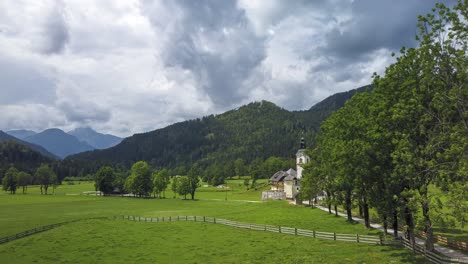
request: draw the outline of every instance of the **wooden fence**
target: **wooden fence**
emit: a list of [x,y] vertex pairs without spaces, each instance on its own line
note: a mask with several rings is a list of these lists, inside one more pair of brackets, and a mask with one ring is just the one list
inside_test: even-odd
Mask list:
[[184,221],[205,222],[225,225],[234,227],[262,231],[273,232],[291,235],[311,237],[321,239],[325,239],[338,241],[353,242],[369,244],[379,244],[377,245],[387,244],[383,236],[373,235],[347,234],[343,234],[328,232],[321,232],[313,230],[308,230],[289,227],[278,226],[246,223],[229,220],[203,216],[175,216],[150,218],[133,216],[115,216],[114,219],[124,219],[141,222],[163,222]]
[[420,245],[415,243],[413,243],[409,240],[403,237],[402,238],[402,245],[406,248],[410,249],[411,250],[415,253],[423,255],[426,259],[433,263],[440,264],[461,263],[468,263],[466,259],[451,258],[444,256],[442,256],[433,252],[429,251],[427,251],[424,245]]
[[[456,249],[461,250],[468,251],[468,244],[465,242],[458,241],[450,239],[449,238],[438,235],[435,235],[434,238],[434,242],[438,243],[442,245],[446,245]],[[419,231],[419,236],[425,239],[426,239],[426,233],[421,231],[420,233]]]
[[38,233],[53,229],[54,228],[67,224],[84,220],[99,219],[103,219],[108,217],[96,217],[98,218],[93,218],[81,219],[64,222],[48,225],[39,227],[21,232],[14,235],[12,235],[5,237],[0,238],[0,244],[6,243],[20,238],[32,235]]

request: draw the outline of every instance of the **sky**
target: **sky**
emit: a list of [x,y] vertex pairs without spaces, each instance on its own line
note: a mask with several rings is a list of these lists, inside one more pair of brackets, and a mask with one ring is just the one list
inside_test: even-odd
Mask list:
[[2,0],[0,4],[0,130],[29,129],[37,131],[53,127],[69,130],[79,127],[91,127],[98,131],[123,136],[154,130],[181,121],[223,112],[253,101],[268,100],[288,110],[300,110],[307,109],[330,95],[372,83],[372,73],[383,74],[386,66],[394,62],[391,53],[401,48],[418,46],[415,40],[417,15],[429,13],[435,2],[431,0],[309,0],[173,0],[169,1],[129,0]]

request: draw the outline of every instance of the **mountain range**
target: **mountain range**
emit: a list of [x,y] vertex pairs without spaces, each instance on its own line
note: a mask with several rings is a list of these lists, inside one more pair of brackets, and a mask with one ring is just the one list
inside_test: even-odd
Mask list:
[[221,163],[230,162],[241,157],[247,165],[257,159],[264,160],[271,156],[288,158],[293,157],[299,146],[299,139],[304,136],[307,141],[313,145],[314,139],[319,130],[320,124],[334,111],[341,107],[357,92],[362,92],[370,90],[372,86],[366,86],[350,91],[336,94],[329,97],[305,111],[289,111],[267,101],[254,102],[236,109],[219,114],[173,124],[164,128],[141,134],[136,134],[123,140],[119,145],[103,150],[95,150],[81,153],[67,157],[64,161],[67,165],[80,170],[80,173],[93,173],[102,165],[121,165],[128,168],[136,161],[143,160],[148,161],[152,167],[159,168],[164,167],[168,168],[183,167],[187,168],[192,164],[196,162],[203,167],[213,163]]
[[[78,128],[67,133],[62,130],[55,128],[45,130],[39,133],[29,130],[13,130],[5,132],[9,134],[10,140],[14,137],[18,143],[26,143],[35,150],[47,156],[55,158],[64,158],[69,155],[91,150],[96,149],[102,149],[114,146],[119,143],[122,139],[113,135],[103,134],[99,133],[88,127],[86,128]],[[41,150],[37,148],[41,146]]]

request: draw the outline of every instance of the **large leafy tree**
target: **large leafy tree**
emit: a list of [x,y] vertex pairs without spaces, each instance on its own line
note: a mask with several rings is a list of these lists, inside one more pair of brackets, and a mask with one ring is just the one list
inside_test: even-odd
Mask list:
[[138,161],[132,166],[130,175],[127,179],[125,184],[125,188],[127,191],[139,196],[140,197],[147,197],[151,192],[153,188],[153,183],[151,179],[151,174],[149,165],[143,161]]
[[11,194],[15,194],[18,186],[18,176],[19,172],[16,168],[12,167],[10,167],[5,174],[2,180],[3,190],[8,191],[10,191]]
[[115,175],[114,169],[112,167],[108,166],[104,166],[97,172],[95,177],[96,185],[97,189],[103,193],[105,194],[103,195],[109,194],[113,191],[114,187]]
[[35,175],[36,179],[40,186],[41,194],[47,194],[47,193],[49,186],[55,183],[57,178],[55,174],[50,167],[47,164],[43,164],[36,170]]
[[18,173],[18,187],[22,187],[22,193],[24,194],[26,190],[28,185],[32,184],[32,177],[29,173],[21,171],[21,172]]
[[165,198],[165,191],[170,181],[169,175],[169,171],[167,169],[163,169],[153,173],[153,191],[160,199],[162,193],[164,198]]
[[199,186],[199,177],[200,171],[197,164],[194,164],[190,169],[187,176],[189,188],[189,192],[191,196],[191,199],[194,200],[196,190]]

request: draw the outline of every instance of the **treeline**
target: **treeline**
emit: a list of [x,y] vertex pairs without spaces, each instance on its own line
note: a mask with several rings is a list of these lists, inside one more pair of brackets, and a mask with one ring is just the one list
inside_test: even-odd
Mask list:
[[467,117],[468,93],[467,24],[468,18],[467,1],[459,1],[452,10],[438,3],[433,14],[419,17],[417,40],[420,44],[418,48],[401,49],[401,54],[394,63],[386,69],[384,77],[374,75],[373,92],[356,94],[344,107],[331,115],[322,125],[317,145],[310,154],[312,160],[306,169],[301,187],[304,199],[310,199],[322,190],[326,190],[328,206],[343,204],[347,212],[348,219],[352,220],[351,210],[354,202],[358,203],[365,219],[365,225],[369,227],[369,208],[374,208],[382,219],[385,229],[390,222],[396,233],[399,226],[404,226],[407,237],[413,241],[418,212],[422,212],[421,225],[427,236],[426,247],[429,251],[434,249],[433,227],[444,217],[442,200],[430,194],[428,189],[432,184],[450,194],[447,203],[452,206],[453,215],[463,225],[468,217],[467,181],[468,177],[468,126]]
[[271,177],[275,172],[294,167],[294,161],[290,159],[284,159],[276,157],[271,157],[264,161],[257,159],[248,167],[242,159],[222,163],[215,163],[204,168],[197,163],[188,168],[180,166],[175,169],[168,169],[164,168],[154,169],[145,161],[140,161],[133,164],[129,172],[121,168],[114,168],[110,166],[104,166],[100,168],[93,178],[96,183],[96,188],[105,194],[116,193],[131,193],[140,197],[148,197],[152,194],[156,197],[160,197],[170,187],[173,193],[185,196],[190,194],[193,200],[197,186],[200,180],[212,185],[219,185],[225,183],[225,180],[237,176],[245,176],[250,175],[254,187],[257,179]]
[[196,190],[199,186],[200,179],[199,177],[200,173],[196,164],[189,169],[186,176],[177,175],[172,177],[167,169],[152,170],[146,161],[140,161],[133,164],[128,174],[124,172],[115,170],[109,166],[105,166],[99,169],[94,178],[96,189],[106,195],[114,193],[129,193],[141,198],[146,198],[152,196],[160,198],[165,197],[165,192],[171,182],[171,190],[176,194],[183,195],[185,199],[190,194],[193,201]]
[[53,171],[47,164],[42,164],[37,168],[33,174],[23,171],[18,170],[14,167],[10,167],[5,173],[2,178],[2,182],[3,190],[12,193],[10,194],[15,194],[18,188],[22,188],[22,193],[25,194],[28,186],[33,185],[40,185],[41,194],[48,194],[48,188],[52,185],[54,193],[56,188],[59,184],[59,181],[56,174]]

